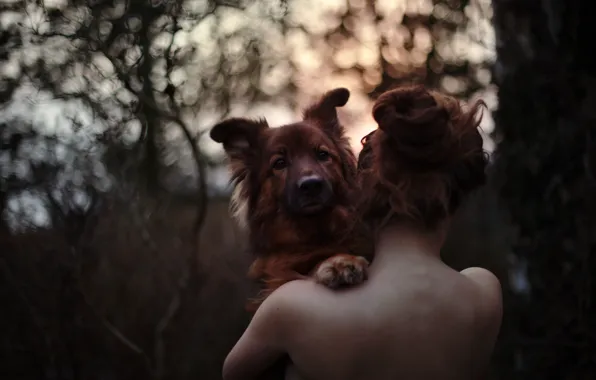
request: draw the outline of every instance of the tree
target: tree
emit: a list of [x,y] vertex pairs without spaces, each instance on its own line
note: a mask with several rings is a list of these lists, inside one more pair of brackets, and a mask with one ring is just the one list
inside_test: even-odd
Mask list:
[[[2,302],[11,305],[4,326],[22,325],[22,329],[7,334],[7,348],[17,342],[27,347],[21,363],[42,363],[40,378],[53,376],[91,378],[105,376],[113,378],[218,378],[224,354],[238,336],[248,316],[241,310],[251,287],[243,281],[248,255],[240,255],[241,243],[230,223],[224,203],[211,198],[206,216],[207,190],[217,190],[214,173],[222,166],[218,149],[211,144],[205,131],[225,115],[265,116],[275,125],[295,119],[297,111],[316,96],[334,86],[348,86],[353,94],[344,116],[354,125],[369,117],[370,98],[398,82],[419,80],[466,98],[488,84],[489,49],[480,45],[472,58],[462,48],[489,25],[484,10],[487,2],[447,1],[257,1],[197,0],[177,1],[70,0],[66,1],[18,1],[1,4],[0,56],[6,63],[0,73],[0,204],[3,218],[0,227],[0,243],[5,256],[0,257],[1,280],[9,285]],[[29,213],[33,201],[40,207]],[[20,363],[21,370],[35,367]]]
[[[592,53],[594,25],[587,1],[561,1],[539,0],[513,1],[493,0],[498,59],[494,68],[495,83],[499,86],[499,107],[495,115],[498,144],[494,176],[504,203],[519,234],[511,256],[516,266],[512,269],[501,347],[501,365],[506,379],[587,379],[596,376],[596,366],[593,359],[596,354],[596,305],[594,298],[596,287],[593,277],[596,272],[595,250],[596,206],[594,173],[596,88],[596,66]],[[520,271],[527,276],[528,283],[514,281]]]

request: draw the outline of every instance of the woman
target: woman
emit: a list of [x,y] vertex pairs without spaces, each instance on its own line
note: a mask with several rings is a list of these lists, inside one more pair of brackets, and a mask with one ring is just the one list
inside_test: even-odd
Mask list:
[[375,258],[370,268],[368,281],[358,287],[340,291],[332,291],[309,281],[293,281],[276,290],[260,307],[249,326],[224,363],[223,376],[225,380],[257,378],[277,361],[287,355],[293,363],[290,376],[307,379],[401,379],[478,379],[485,375],[501,322],[502,300],[500,282],[491,272],[480,268],[470,268],[458,273],[440,261],[440,253],[452,216],[470,193],[484,183],[487,160],[482,148],[482,139],[478,131],[480,102],[466,112],[455,99],[415,86],[392,90],[382,95],[374,105],[373,115],[380,128],[364,139],[364,148],[359,157],[362,198],[360,204],[363,225],[375,234]]

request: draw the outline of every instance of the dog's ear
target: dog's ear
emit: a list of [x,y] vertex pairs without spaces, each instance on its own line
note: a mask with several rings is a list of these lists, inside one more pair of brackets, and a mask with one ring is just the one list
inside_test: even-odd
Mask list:
[[342,169],[346,180],[350,182],[355,182],[356,178],[356,169],[357,161],[351,148],[349,140],[345,134],[345,130],[339,122],[336,108],[344,106],[347,102],[350,96],[349,90],[345,88],[337,88],[324,94],[318,102],[305,110],[304,115],[304,120],[310,120],[334,140],[338,148],[342,164]]
[[312,120],[317,122],[317,125],[333,136],[338,137],[343,135],[344,131],[338,120],[336,108],[344,106],[347,102],[350,96],[349,90],[345,88],[337,88],[324,94],[318,102],[305,110],[304,115],[304,120]]
[[268,127],[267,123],[264,119],[258,120],[252,120],[241,118],[230,118],[219,123],[212,128],[210,132],[210,136],[215,142],[222,143],[226,153],[232,160],[237,159],[243,160],[249,155],[259,149],[259,138],[262,131]]

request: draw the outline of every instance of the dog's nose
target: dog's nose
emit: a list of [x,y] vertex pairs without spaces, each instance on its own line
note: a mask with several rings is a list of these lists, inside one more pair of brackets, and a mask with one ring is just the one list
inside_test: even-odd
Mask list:
[[303,194],[309,196],[314,196],[318,195],[322,192],[324,185],[323,179],[317,176],[311,175],[313,176],[306,176],[299,179],[297,183],[299,191]]

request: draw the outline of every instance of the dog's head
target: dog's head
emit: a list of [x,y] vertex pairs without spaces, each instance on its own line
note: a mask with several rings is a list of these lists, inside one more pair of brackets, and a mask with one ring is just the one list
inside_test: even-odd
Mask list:
[[318,102],[305,110],[303,121],[271,129],[265,120],[252,120],[241,118],[228,119],[214,126],[210,138],[222,144],[228,157],[235,188],[232,204],[234,213],[241,224],[248,226],[251,233],[271,234],[274,230],[277,237],[267,236],[268,241],[272,239],[291,244],[296,239],[308,239],[315,228],[321,233],[329,232],[343,222],[337,219],[347,219],[351,194],[356,182],[356,160],[337,116],[336,108],[346,105],[350,92],[342,87],[325,94]]

